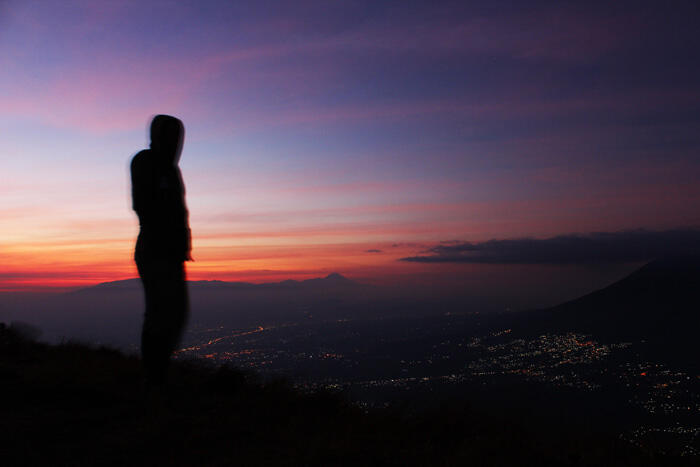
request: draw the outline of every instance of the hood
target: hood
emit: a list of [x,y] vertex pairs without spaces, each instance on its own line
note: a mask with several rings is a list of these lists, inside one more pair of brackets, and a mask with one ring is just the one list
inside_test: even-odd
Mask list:
[[158,157],[162,163],[176,165],[179,161],[184,139],[184,124],[178,119],[168,115],[156,115],[151,122],[150,133],[151,142],[150,146],[153,151],[157,153]]

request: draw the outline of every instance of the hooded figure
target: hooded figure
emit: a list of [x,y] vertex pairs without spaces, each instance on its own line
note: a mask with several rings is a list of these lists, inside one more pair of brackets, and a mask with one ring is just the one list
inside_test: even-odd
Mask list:
[[178,164],[184,138],[184,126],[178,118],[158,114],[152,121],[150,131],[151,140],[150,149],[141,151],[132,158],[131,171],[133,210],[138,214],[140,230],[135,249],[135,260],[144,287],[146,307],[141,344],[142,359],[147,379],[150,383],[159,384],[165,383],[170,356],[179,342],[187,319],[189,303],[185,280],[184,262],[190,260],[191,242],[187,208],[185,202],[185,190]]

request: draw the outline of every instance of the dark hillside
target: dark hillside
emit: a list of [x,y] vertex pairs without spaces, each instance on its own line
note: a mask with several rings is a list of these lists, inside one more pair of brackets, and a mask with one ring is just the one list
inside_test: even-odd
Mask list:
[[427,412],[412,414],[396,409],[366,412],[331,394],[302,395],[281,382],[260,382],[255,376],[230,369],[206,368],[193,363],[176,362],[167,392],[148,394],[141,385],[139,360],[105,348],[92,348],[72,343],[54,346],[32,343],[5,326],[0,325],[0,377],[2,381],[2,411],[0,421],[2,465],[181,465],[185,466],[220,465],[353,465],[670,465],[671,459],[656,459],[616,439],[590,433],[575,433],[565,427],[533,426],[533,421],[496,419],[455,403]]
[[700,256],[685,256],[655,260],[614,284],[579,298],[545,310],[526,313],[522,317],[528,328],[539,331],[575,331],[594,334],[597,338],[611,340],[646,340],[655,354],[659,352],[690,364],[694,362],[697,351],[697,332],[700,327]]

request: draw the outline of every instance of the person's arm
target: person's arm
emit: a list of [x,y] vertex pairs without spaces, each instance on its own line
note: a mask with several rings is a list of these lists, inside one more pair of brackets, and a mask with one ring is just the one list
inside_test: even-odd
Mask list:
[[173,173],[170,182],[169,192],[173,198],[168,198],[173,202],[168,204],[172,210],[170,218],[175,224],[171,224],[173,229],[173,233],[177,232],[177,247],[182,257],[182,261],[194,261],[191,254],[192,245],[191,244],[191,230],[189,224],[189,214],[186,203],[184,182],[180,170],[176,167]]
[[184,184],[180,175],[179,179],[182,188],[181,189],[182,198],[181,199],[182,203],[183,217],[183,247],[185,254],[185,261],[194,261],[191,252],[192,248],[191,237],[191,231],[189,223],[189,214],[186,203],[185,196]]
[[143,152],[138,154],[132,159],[131,166],[132,200],[132,207],[142,221],[144,217],[148,218],[151,213],[153,206],[153,191],[151,174]]
[[190,261],[194,262],[194,260],[191,253],[192,246],[191,241],[191,230],[189,227],[188,221],[187,224],[185,234],[186,251],[185,256],[185,261]]

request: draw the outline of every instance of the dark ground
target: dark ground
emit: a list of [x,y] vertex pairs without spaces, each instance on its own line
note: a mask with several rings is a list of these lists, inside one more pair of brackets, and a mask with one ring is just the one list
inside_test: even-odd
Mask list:
[[256,466],[413,465],[417,466],[608,465],[613,466],[694,465],[681,459],[664,457],[639,450],[615,438],[570,427],[548,426],[528,420],[486,414],[464,402],[435,404],[433,409],[417,413],[399,408],[365,411],[330,393],[301,394],[282,381],[263,382],[254,375],[227,368],[215,369],[180,361],[173,366],[170,385],[163,391],[149,391],[143,386],[139,359],[108,349],[69,343],[55,346],[33,343],[0,324],[0,376],[1,385],[0,434],[0,463],[4,466],[25,465],[121,465]]

